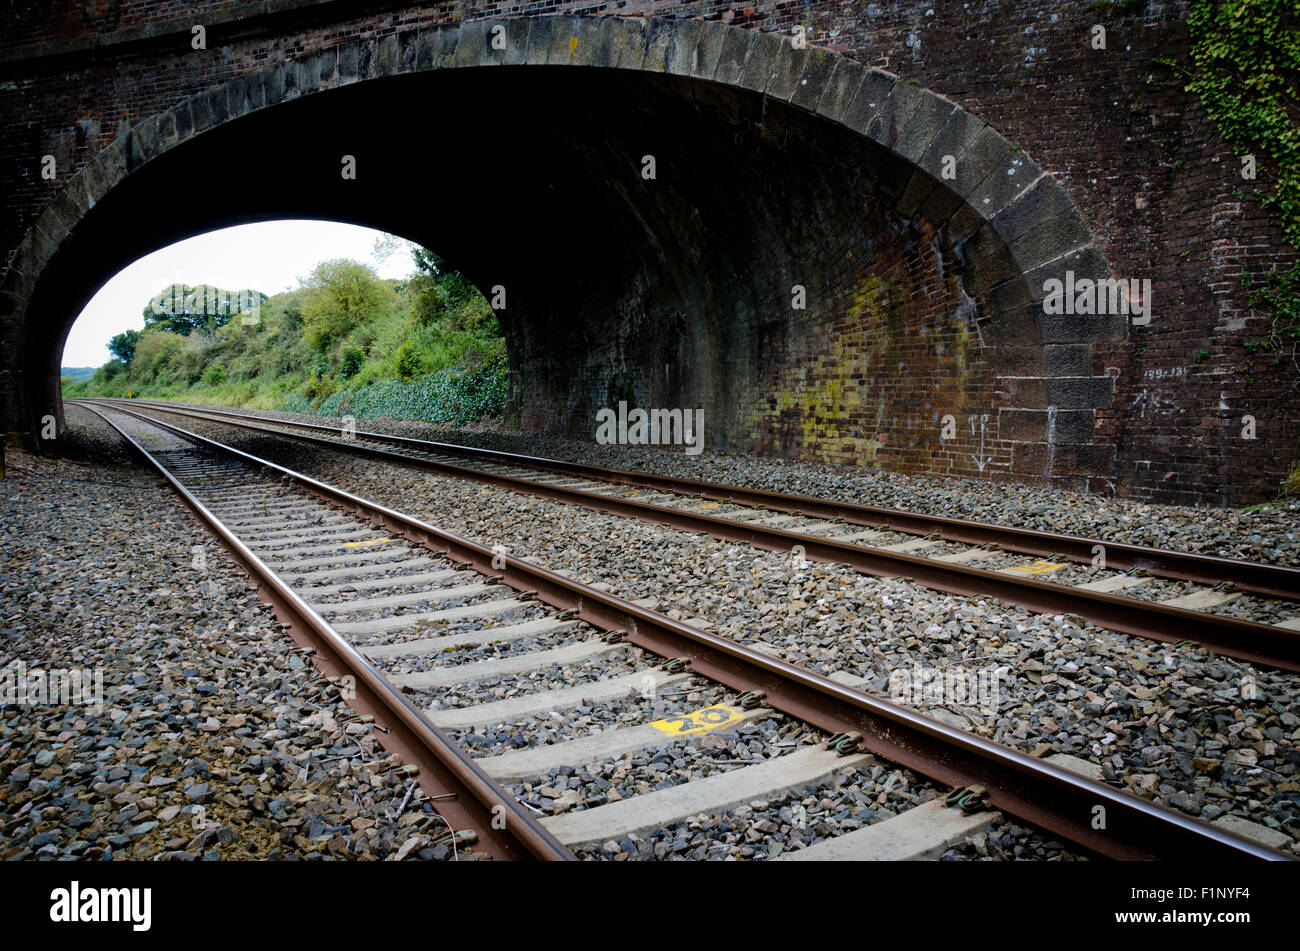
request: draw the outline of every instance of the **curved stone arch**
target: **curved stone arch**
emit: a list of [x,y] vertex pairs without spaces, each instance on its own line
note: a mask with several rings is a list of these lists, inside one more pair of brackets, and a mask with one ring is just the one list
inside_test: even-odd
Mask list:
[[1051,475],[1050,444],[1056,440],[1049,407],[1091,410],[1109,405],[1110,380],[1090,377],[1090,342],[1124,339],[1126,328],[1123,316],[1074,318],[1043,315],[1043,281],[1072,271],[1079,276],[1110,276],[1085,219],[1056,180],[1002,135],[952,101],[897,76],[816,46],[796,49],[788,38],[709,22],[609,17],[533,17],[470,21],[452,27],[412,30],[342,44],[233,78],[130,126],[72,177],[39,216],[17,249],[0,290],[0,306],[19,324],[42,272],[82,216],[128,175],[171,148],[235,118],[307,95],[371,79],[449,68],[543,65],[638,70],[684,77],[748,90],[846,127],[909,163],[915,171],[895,197],[899,212],[929,221],[945,250],[955,250],[967,265],[961,278],[967,293],[984,301],[981,332],[984,344],[998,347],[1003,375],[1012,376],[1011,403],[1045,415],[1027,426],[1026,442],[1049,444],[1044,475]]

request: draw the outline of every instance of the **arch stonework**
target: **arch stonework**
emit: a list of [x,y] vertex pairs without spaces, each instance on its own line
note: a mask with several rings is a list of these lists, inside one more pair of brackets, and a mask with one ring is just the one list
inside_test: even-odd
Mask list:
[[[565,67],[658,73],[748,91],[846,128],[909,164],[911,179],[891,187],[898,212],[928,222],[943,250],[961,258],[963,291],[979,303],[977,324],[981,345],[993,348],[1003,396],[996,431],[1014,445],[1010,473],[1019,478],[1060,475],[1106,477],[1113,474],[1114,447],[1093,437],[1094,414],[1112,403],[1112,379],[1091,375],[1091,344],[1125,339],[1124,316],[1053,317],[1043,314],[1043,285],[1050,278],[1110,276],[1085,219],[1053,176],[991,127],[955,103],[902,78],[816,46],[797,48],[785,37],[707,22],[638,17],[532,17],[465,22],[455,27],[405,30],[368,40],[350,40],[295,60],[269,65],[199,93],[130,126],[70,179],[24,237],[0,285],[0,323],[7,356],[0,372],[6,428],[34,434],[51,383],[23,364],[23,325],[43,272],[84,215],[130,175],[177,146],[235,119],[310,95],[374,79],[441,70],[517,66]],[[494,48],[493,31],[505,34],[505,49]],[[945,177],[945,159],[951,159],[955,177]]]

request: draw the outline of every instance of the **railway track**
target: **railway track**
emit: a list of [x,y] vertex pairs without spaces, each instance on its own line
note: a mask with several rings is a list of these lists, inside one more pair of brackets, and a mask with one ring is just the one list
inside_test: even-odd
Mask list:
[[[912,795],[913,808],[791,853],[790,858],[905,858],[933,854],[991,821],[997,809],[1100,855],[1122,858],[1286,857],[1262,845],[866,694],[852,682],[827,678],[516,558],[502,558],[490,549],[170,423],[118,407],[83,404],[116,430],[148,461],[248,569],[294,635],[311,643],[326,673],[354,680],[356,708],[376,715],[387,747],[418,766],[421,785],[462,842],[494,858],[566,859],[630,837],[688,825],[691,818],[815,790],[812,802],[850,811],[878,791],[877,777],[911,771],[953,792]],[[647,752],[689,749],[690,773],[681,783],[664,778]],[[539,719],[558,725],[549,743],[484,743]],[[748,737],[745,757],[724,756],[708,737]],[[609,776],[608,796],[573,798],[574,784]],[[540,818],[529,798],[572,798],[568,809]],[[636,794],[624,796],[613,778],[640,769]]]
[[906,578],[939,591],[966,596],[989,595],[1039,613],[1076,615],[1103,628],[1171,643],[1196,643],[1224,656],[1300,672],[1300,569],[1023,529],[545,459],[363,431],[354,433],[320,424],[265,419],[224,410],[200,410],[146,402],[156,410],[349,451],[624,516],[639,518],[772,550],[802,549],[807,558],[845,564],[872,576]]

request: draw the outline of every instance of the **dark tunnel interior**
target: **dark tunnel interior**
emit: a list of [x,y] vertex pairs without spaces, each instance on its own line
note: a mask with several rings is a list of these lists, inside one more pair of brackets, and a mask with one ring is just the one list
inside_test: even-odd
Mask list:
[[[135,169],[85,216],[47,270],[34,296],[31,351],[48,363],[32,382],[51,381],[38,402],[57,408],[59,356],[70,325],[94,292],[118,270],[150,251],[195,234],[260,219],[315,218],[345,221],[399,234],[436,250],[487,292],[497,284],[507,289],[502,318],[512,369],[511,414],[517,425],[574,433],[587,430],[594,409],[624,399],[648,404],[709,407],[712,443],[727,447],[754,433],[776,452],[794,452],[798,439],[779,419],[791,409],[762,403],[791,369],[816,358],[810,343],[863,306],[921,313],[921,323],[970,318],[975,307],[959,286],[960,256],[942,247],[929,223],[894,209],[916,168],[868,139],[814,115],[736,88],[671,76],[580,68],[500,68],[447,70],[373,80],[303,97],[218,125]],[[792,310],[792,286],[806,288],[807,311]],[[356,157],[356,180],[341,177],[344,155]],[[863,285],[884,278],[885,296]],[[642,173],[653,156],[654,178]]]

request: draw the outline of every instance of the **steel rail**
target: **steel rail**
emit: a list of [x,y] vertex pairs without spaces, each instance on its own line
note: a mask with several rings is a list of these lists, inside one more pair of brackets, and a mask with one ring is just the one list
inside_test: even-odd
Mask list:
[[[991,544],[1011,552],[1042,557],[1057,555],[1076,563],[1092,564],[1103,547],[1106,567],[1123,572],[1140,569],[1152,575],[1213,586],[1226,583],[1244,591],[1278,597],[1300,598],[1300,569],[1251,561],[1185,552],[906,511],[612,468],[359,430],[356,437],[540,469],[551,472],[762,507],[791,514],[839,520],[871,528],[882,527],[904,533],[924,536],[936,534],[943,540],[974,545]],[[340,434],[345,430],[327,425],[254,416],[223,409],[199,409],[154,401],[137,401],[173,412],[196,412]]]
[[1031,579],[813,535],[540,482],[417,457],[351,441],[340,442],[305,434],[285,432],[235,419],[215,419],[202,412],[167,408],[155,410],[376,458],[589,508],[600,512],[643,519],[771,551],[803,550],[805,556],[819,561],[848,565],[857,571],[879,577],[907,579],[935,590],[965,597],[990,596],[1040,614],[1075,615],[1106,629],[1169,643],[1193,642],[1221,655],[1300,673],[1300,633],[1273,625]]
[[113,408],[174,433],[276,471],[326,498],[370,518],[388,530],[441,551],[447,557],[518,590],[525,591],[602,629],[623,632],[630,643],[661,656],[687,659],[693,672],[739,691],[762,691],[764,704],[831,734],[858,734],[860,747],[937,781],[954,786],[983,785],[990,805],[1101,855],[1119,859],[1292,859],[1270,847],[1150,802],[841,684],[810,670],[780,660],[729,639],[703,631],[511,555],[500,572],[492,566],[499,554],[484,546],[269,461],[143,414]]
[[[87,406],[125,439],[156,470],[258,582],[261,593],[300,642],[313,648],[327,675],[354,677],[356,698],[348,701],[357,710],[375,715],[389,732],[380,739],[385,748],[418,765],[420,784],[436,802],[436,810],[455,831],[468,827],[477,833],[477,845],[489,856],[500,859],[573,860],[577,859],[532,814],[494,781],[471,757],[440,730],[367,660],[329,625],[128,432],[93,406]],[[114,411],[143,419],[147,418],[113,407]],[[165,423],[149,420],[150,424],[169,428]],[[242,457],[258,462],[257,458],[240,453]]]

